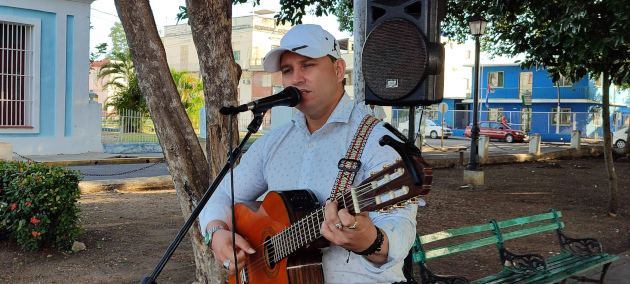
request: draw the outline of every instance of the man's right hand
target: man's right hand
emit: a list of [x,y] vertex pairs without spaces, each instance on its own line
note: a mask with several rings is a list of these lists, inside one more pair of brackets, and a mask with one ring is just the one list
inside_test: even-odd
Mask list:
[[[216,261],[222,265],[226,260],[230,260],[229,268],[227,271],[229,275],[235,275],[234,254],[232,239],[232,232],[225,229],[220,229],[214,233],[211,242],[211,246],[214,252]],[[237,249],[238,268],[241,270],[245,267],[246,261],[246,254],[252,254],[256,252],[249,243],[239,234],[235,234],[236,245]]]

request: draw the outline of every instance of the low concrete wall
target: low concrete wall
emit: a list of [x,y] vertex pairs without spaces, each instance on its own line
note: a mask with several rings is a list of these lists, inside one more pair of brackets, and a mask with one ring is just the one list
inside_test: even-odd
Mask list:
[[159,143],[120,143],[116,144],[103,144],[103,153],[120,154],[125,154],[148,153],[162,153],[162,149]]
[[12,146],[10,143],[6,142],[0,142],[0,160],[4,160],[11,161],[13,153]]
[[91,193],[116,190],[121,191],[138,191],[162,189],[174,189],[174,185],[171,176],[165,175],[167,176],[146,177],[119,179],[79,182],[79,188],[82,193]]

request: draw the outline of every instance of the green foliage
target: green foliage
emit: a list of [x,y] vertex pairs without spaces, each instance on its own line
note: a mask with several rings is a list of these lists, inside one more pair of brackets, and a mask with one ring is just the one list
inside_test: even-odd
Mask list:
[[10,238],[16,241],[26,250],[34,251],[44,247],[53,246],[62,250],[70,249],[76,237],[82,232],[79,218],[80,208],[76,205],[80,195],[78,183],[82,177],[70,169],[38,163],[12,162],[1,160],[0,165],[0,171],[3,175],[0,179],[0,231],[5,231]]
[[200,108],[205,106],[205,103],[203,93],[203,84],[201,80],[192,76],[188,71],[182,71],[170,70],[180,95],[181,100],[192,123],[195,127],[199,125],[199,112]]
[[134,64],[129,49],[124,52],[114,54],[114,58],[108,63],[101,66],[98,72],[97,80],[103,80],[109,78],[108,82],[104,83],[102,88],[113,87],[115,91],[113,95],[109,96],[103,107],[113,106],[117,110],[125,109],[140,112],[143,114],[148,114],[148,108],[145,100],[141,93],[137,80]]
[[531,68],[541,66],[547,67],[553,80],[558,80],[561,75],[572,81],[577,81],[587,74],[592,78],[597,78],[603,73],[608,73],[612,82],[618,85],[630,82],[630,32],[630,16],[626,12],[630,7],[630,3],[624,0],[592,1],[557,0],[552,2],[541,0],[519,1],[501,1],[478,0],[474,1],[449,1],[447,16],[443,25],[444,34],[448,37],[461,41],[469,37],[467,18],[477,13],[486,17],[490,22],[484,36],[484,49],[493,54],[512,56],[524,53],[528,55],[521,64],[521,68]]
[[120,22],[115,22],[110,31],[109,37],[111,38],[112,42],[112,46],[110,52],[105,59],[115,59],[117,53],[126,53],[129,49],[123,27]]
[[353,32],[353,25],[354,13],[353,0],[339,0],[337,6],[334,11],[334,15],[337,17],[339,24],[339,30],[342,31]]
[[[300,1],[292,0],[280,0],[280,11],[274,16],[279,24],[280,22],[284,23],[289,22],[293,25],[300,24],[302,23],[302,19],[306,14],[306,10],[310,8],[309,14],[320,17],[324,15],[334,14],[338,17],[341,31],[352,31],[353,4],[353,0],[325,0],[321,1],[313,0],[304,0]],[[180,12],[176,16],[178,22],[182,20],[188,19],[187,9],[184,5],[179,7]],[[232,4],[241,4],[250,3],[246,0],[232,0]],[[255,6],[260,5],[260,0],[255,0],[252,4]]]
[[94,47],[98,50],[95,52],[90,53],[90,62],[94,62],[99,60],[100,56],[101,56],[107,52],[107,43],[102,43]]

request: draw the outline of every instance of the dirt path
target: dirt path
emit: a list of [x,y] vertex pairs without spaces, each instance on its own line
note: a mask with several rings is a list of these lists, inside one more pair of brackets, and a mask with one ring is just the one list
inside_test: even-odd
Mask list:
[[[551,207],[562,211],[566,225],[565,233],[577,237],[594,237],[600,240],[606,252],[617,253],[630,249],[630,162],[615,161],[620,187],[621,214],[614,219],[605,214],[609,194],[603,158],[572,161],[567,160],[539,163],[528,163],[484,166],[486,187],[473,189],[461,189],[463,169],[434,169],[433,189],[426,198],[428,205],[418,211],[418,230],[421,234],[486,222],[490,218],[501,220],[546,212]],[[0,283],[139,283],[143,276],[149,276],[184,223],[176,194],[173,189],[163,191],[85,194],[80,198],[85,232],[77,240],[86,244],[87,250],[74,253],[63,253],[50,249],[38,252],[25,252],[0,236]],[[431,261],[431,268],[440,273],[464,275],[472,279],[500,270],[494,246],[485,251],[479,250],[473,253]],[[194,281],[195,266],[190,243],[186,238],[177,250],[158,279],[158,283],[190,283]],[[554,234],[509,244],[517,251],[534,251],[548,256],[559,252]]]

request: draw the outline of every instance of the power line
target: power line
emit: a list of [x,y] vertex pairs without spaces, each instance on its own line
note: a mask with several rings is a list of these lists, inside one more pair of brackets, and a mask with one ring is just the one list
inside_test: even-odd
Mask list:
[[92,8],[90,9],[107,15],[108,15],[118,18],[118,15],[111,14],[103,11],[101,11],[97,9]]

